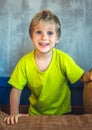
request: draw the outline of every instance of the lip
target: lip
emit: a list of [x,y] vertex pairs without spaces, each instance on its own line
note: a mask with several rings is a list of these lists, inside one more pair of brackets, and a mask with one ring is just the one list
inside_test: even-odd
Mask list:
[[40,45],[44,47],[49,45],[49,43],[45,42],[39,42],[39,46]]

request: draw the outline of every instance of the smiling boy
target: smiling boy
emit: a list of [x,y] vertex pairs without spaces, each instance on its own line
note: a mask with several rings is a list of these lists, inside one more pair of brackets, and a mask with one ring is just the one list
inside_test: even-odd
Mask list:
[[[56,49],[55,47],[58,42],[61,35],[61,25],[59,20],[57,16],[49,10],[44,10],[42,11],[37,13],[33,18],[30,25],[29,29],[29,33],[32,40],[32,42],[34,46],[34,50],[33,50],[21,58],[17,64],[8,82],[10,84],[13,86],[10,95],[10,114],[9,116],[4,118],[4,122],[8,124],[13,124],[18,122],[18,117],[22,116],[35,115],[59,115],[66,114],[70,112],[71,112],[71,93],[67,83],[69,79],[70,83],[74,83],[80,79],[85,82],[86,81],[87,82],[92,80],[92,74],[89,72],[86,73],[81,67],[77,65],[73,59],[67,54],[61,50]],[[20,114],[19,111],[19,106],[20,98],[22,91],[26,84],[28,84],[29,89],[30,89],[32,94],[29,98],[30,103],[29,107],[28,114]]]

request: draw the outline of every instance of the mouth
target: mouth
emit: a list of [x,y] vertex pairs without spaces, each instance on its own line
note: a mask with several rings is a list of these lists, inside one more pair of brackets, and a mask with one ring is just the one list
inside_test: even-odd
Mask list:
[[39,42],[39,45],[43,47],[45,47],[49,45],[49,43],[43,42]]

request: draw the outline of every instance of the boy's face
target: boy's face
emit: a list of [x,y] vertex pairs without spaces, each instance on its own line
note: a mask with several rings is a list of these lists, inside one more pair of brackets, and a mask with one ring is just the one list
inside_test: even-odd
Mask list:
[[43,53],[45,53],[51,51],[54,46],[55,48],[55,46],[58,42],[58,37],[56,33],[56,29],[55,24],[51,24],[43,22],[41,22],[35,26],[33,32],[32,37],[32,41],[34,45],[35,49]]

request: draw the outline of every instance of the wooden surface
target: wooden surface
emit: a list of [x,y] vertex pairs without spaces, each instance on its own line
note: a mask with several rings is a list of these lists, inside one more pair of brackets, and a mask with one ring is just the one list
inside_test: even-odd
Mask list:
[[0,111],[0,130],[92,130],[92,114],[75,115],[71,115],[55,116],[46,116],[48,115],[42,116],[37,116],[35,115],[36,116],[23,117],[19,118],[19,123],[12,125],[7,125],[4,123],[3,122],[3,118],[8,115]]
[[85,83],[84,85],[83,98],[83,102],[84,112],[88,114],[88,113],[91,114],[92,114],[92,81],[88,83]]

